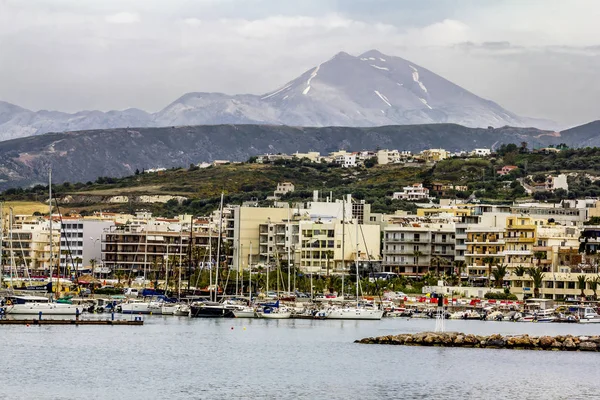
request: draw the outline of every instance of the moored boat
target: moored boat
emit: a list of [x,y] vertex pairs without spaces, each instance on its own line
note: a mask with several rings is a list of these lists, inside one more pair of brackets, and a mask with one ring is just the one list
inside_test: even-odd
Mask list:
[[79,305],[75,305],[67,303],[63,303],[51,302],[48,298],[39,296],[10,296],[6,298],[5,309],[5,314],[37,315],[41,312],[44,315],[77,315],[83,312],[83,307]]

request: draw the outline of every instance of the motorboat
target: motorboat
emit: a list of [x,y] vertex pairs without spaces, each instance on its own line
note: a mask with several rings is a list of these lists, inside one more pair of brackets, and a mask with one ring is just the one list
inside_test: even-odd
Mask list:
[[190,306],[186,304],[176,304],[172,314],[175,316],[189,316],[190,314]]
[[523,316],[516,321],[520,322],[553,322],[557,319],[554,313],[554,309],[539,309],[527,314]]
[[600,316],[596,311],[596,310],[590,307],[585,307],[582,314],[579,319],[580,324],[581,323],[600,323]]
[[191,307],[190,316],[196,318],[235,318],[234,311],[240,311],[244,309],[244,306],[235,304],[205,301],[203,302],[192,303]]
[[149,314],[153,313],[157,311],[156,305],[152,305],[150,302],[146,302],[139,300],[135,300],[131,299],[116,306],[116,311],[125,314]]
[[235,318],[256,318],[256,312],[254,308],[252,307],[245,307],[242,309],[233,311]]
[[360,307],[343,307],[341,308],[331,308],[327,313],[327,319],[335,319],[358,320],[380,320],[383,316],[384,311],[372,308]]
[[76,315],[81,314],[84,308],[82,305],[76,305],[67,303],[51,302],[47,297],[37,296],[10,296],[5,299],[5,304],[4,309],[6,314],[38,315],[42,312],[42,315]]

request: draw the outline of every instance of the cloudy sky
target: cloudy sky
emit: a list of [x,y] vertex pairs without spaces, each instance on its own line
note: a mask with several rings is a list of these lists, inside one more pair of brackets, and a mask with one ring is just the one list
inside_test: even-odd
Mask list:
[[481,96],[495,101],[512,111],[525,116],[551,119],[565,125],[574,125],[600,118],[600,78],[600,0],[449,0],[445,1],[413,0],[9,0],[0,0],[0,99],[34,110],[47,109],[73,112],[82,109],[108,110],[135,107],[150,111],[157,111],[188,91],[215,91],[227,93],[264,93],[272,90],[340,51],[356,54],[373,49],[408,59],[445,77]]

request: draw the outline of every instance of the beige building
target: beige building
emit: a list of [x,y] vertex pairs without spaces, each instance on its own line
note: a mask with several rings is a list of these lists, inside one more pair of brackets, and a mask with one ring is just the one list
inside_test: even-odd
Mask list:
[[299,268],[307,273],[326,274],[339,273],[352,271],[357,258],[359,262],[376,261],[380,260],[380,225],[372,225],[358,224],[358,229],[356,223],[327,222],[299,221],[300,261]]
[[[46,218],[36,217],[26,222],[21,221],[18,225],[14,225],[11,233],[5,225],[5,236],[2,245],[3,268],[7,269],[9,265],[14,265],[18,272],[34,274],[47,274],[50,270],[51,255],[50,250],[50,226],[49,222]],[[58,265],[60,252],[60,235],[61,229],[60,222],[56,221],[52,223],[52,264],[55,272]]]
[[420,154],[421,158],[426,162],[436,162],[441,161],[448,158],[449,157],[449,153],[444,149],[426,149],[428,150],[423,150]]

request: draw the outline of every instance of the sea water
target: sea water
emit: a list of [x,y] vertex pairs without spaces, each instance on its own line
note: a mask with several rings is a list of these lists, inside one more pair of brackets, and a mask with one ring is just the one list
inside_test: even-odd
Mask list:
[[[191,319],[184,317],[147,317],[144,326],[0,326],[0,355],[3,367],[0,383],[0,399],[377,399],[600,399],[599,371],[600,353],[417,347],[354,344],[354,340],[365,337],[434,330],[434,320],[385,319],[381,321],[275,320],[229,319]],[[457,321],[446,321],[446,330],[488,335],[494,333],[508,334],[555,335],[559,334],[600,335],[600,325]]]

